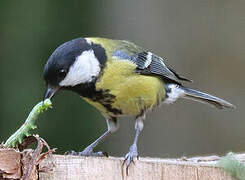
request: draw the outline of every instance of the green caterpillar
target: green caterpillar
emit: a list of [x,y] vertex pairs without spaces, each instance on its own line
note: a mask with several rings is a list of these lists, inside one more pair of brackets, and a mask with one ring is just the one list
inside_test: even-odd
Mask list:
[[52,103],[50,99],[46,99],[46,100],[40,102],[35,106],[34,107],[27,118],[25,122],[15,133],[10,136],[4,145],[6,147],[16,147],[22,142],[24,138],[29,136],[31,135],[30,131],[37,128],[36,124],[35,126],[36,118],[37,120],[39,114],[40,114],[49,108],[53,107],[52,106]]

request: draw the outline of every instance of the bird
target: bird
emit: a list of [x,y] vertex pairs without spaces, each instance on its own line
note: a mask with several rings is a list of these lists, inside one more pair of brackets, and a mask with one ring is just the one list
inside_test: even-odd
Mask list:
[[167,65],[166,64],[166,59],[159,56],[146,49],[139,46],[129,41],[95,37],[80,37],[64,43],[57,47],[47,61],[44,68],[43,75],[46,85],[46,90],[44,95],[44,99],[51,99],[58,91],[65,90],[75,92],[87,102],[99,110],[106,120],[107,126],[107,131],[82,151],[76,154],[83,156],[102,156],[103,152],[94,152],[94,147],[109,135],[117,131],[119,127],[118,118],[125,116],[131,116],[135,118],[135,135],[134,140],[127,153],[124,162],[128,168],[131,163],[139,156],[137,147],[139,135],[143,131],[145,115],[153,109],[158,106],[175,102],[178,98],[184,98],[208,104],[219,109],[231,108],[235,108],[234,105],[222,99],[206,93],[184,86],[184,82],[191,82],[193,81],[181,75]]

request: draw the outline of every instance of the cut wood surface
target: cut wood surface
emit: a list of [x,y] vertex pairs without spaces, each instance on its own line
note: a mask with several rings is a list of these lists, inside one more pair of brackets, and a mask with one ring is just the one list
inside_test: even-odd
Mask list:
[[[32,180],[36,179],[43,180],[61,180],[65,179],[70,180],[145,180],[236,180],[222,169],[217,167],[216,164],[220,157],[216,156],[196,157],[190,158],[171,159],[149,158],[141,158],[134,163],[129,167],[128,176],[126,173],[126,169],[123,165],[123,158],[109,157],[84,157],[65,155],[50,155],[46,156],[40,155],[46,158],[37,163],[37,167],[32,172],[37,174],[24,179]],[[36,151],[31,150],[22,153],[11,149],[0,149],[0,178],[22,179],[25,168],[29,166],[35,152]],[[245,162],[245,154],[237,154],[233,156],[240,161]],[[28,157],[29,161],[24,157]]]
[[13,149],[1,149],[0,154],[0,173],[1,171],[0,180],[1,178],[1,177],[6,178],[11,178],[15,179],[21,176],[21,154]]
[[[50,167],[52,162],[54,165],[52,171],[40,172],[39,175],[40,180],[44,180],[65,179],[74,180],[78,179],[87,180],[97,180],[101,179],[106,180],[236,180],[221,169],[215,166],[220,157],[216,156],[199,157],[184,159],[186,158],[178,159],[169,159],[147,158],[141,158],[129,167],[129,173],[130,174],[126,175],[126,171],[124,166],[122,166],[123,158],[119,158],[111,157],[107,158],[91,157],[82,157],[70,156],[56,155],[51,159],[47,159],[43,161],[40,165],[40,167]],[[245,159],[245,154],[236,156],[240,159]]]

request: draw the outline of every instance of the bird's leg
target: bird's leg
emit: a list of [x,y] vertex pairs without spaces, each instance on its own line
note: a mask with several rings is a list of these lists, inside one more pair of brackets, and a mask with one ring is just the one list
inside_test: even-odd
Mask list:
[[101,152],[94,152],[93,149],[103,140],[110,134],[114,133],[119,127],[119,125],[116,118],[112,117],[112,118],[106,120],[108,128],[108,130],[97,139],[91,144],[87,147],[81,152],[77,153],[73,151],[72,152],[71,154],[73,155],[86,156],[102,156],[106,155],[104,153],[100,151]]
[[138,153],[137,146],[138,138],[140,134],[140,133],[143,129],[144,124],[143,123],[144,117],[145,119],[145,114],[142,114],[144,115],[138,117],[135,122],[135,129],[136,131],[134,141],[132,145],[130,146],[129,150],[130,151],[126,154],[125,159],[123,164],[126,164],[126,171],[128,175],[128,168],[131,162],[133,162],[134,158],[138,158]]

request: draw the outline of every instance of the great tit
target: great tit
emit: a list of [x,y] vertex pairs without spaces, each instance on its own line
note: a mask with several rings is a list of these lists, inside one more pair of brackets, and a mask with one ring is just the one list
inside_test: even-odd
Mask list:
[[224,100],[214,96],[183,86],[181,82],[190,80],[180,75],[174,70],[167,66],[164,59],[149,51],[131,42],[123,40],[116,40],[104,38],[77,38],[60,45],[52,54],[49,58],[44,68],[44,77],[47,88],[44,98],[52,98],[54,94],[60,90],[69,90],[74,92],[81,96],[87,102],[97,108],[106,119],[108,130],[101,136],[81,152],[77,155],[94,156],[101,155],[101,152],[96,153],[93,150],[97,144],[110,134],[115,132],[119,128],[118,117],[127,116],[131,116],[135,117],[135,137],[133,143],[125,157],[125,161],[127,168],[136,156],[138,157],[137,143],[140,132],[143,130],[143,121],[145,118],[145,114],[157,106],[174,102],[179,98],[185,98],[212,105],[220,109],[229,108],[234,108],[235,106]]

